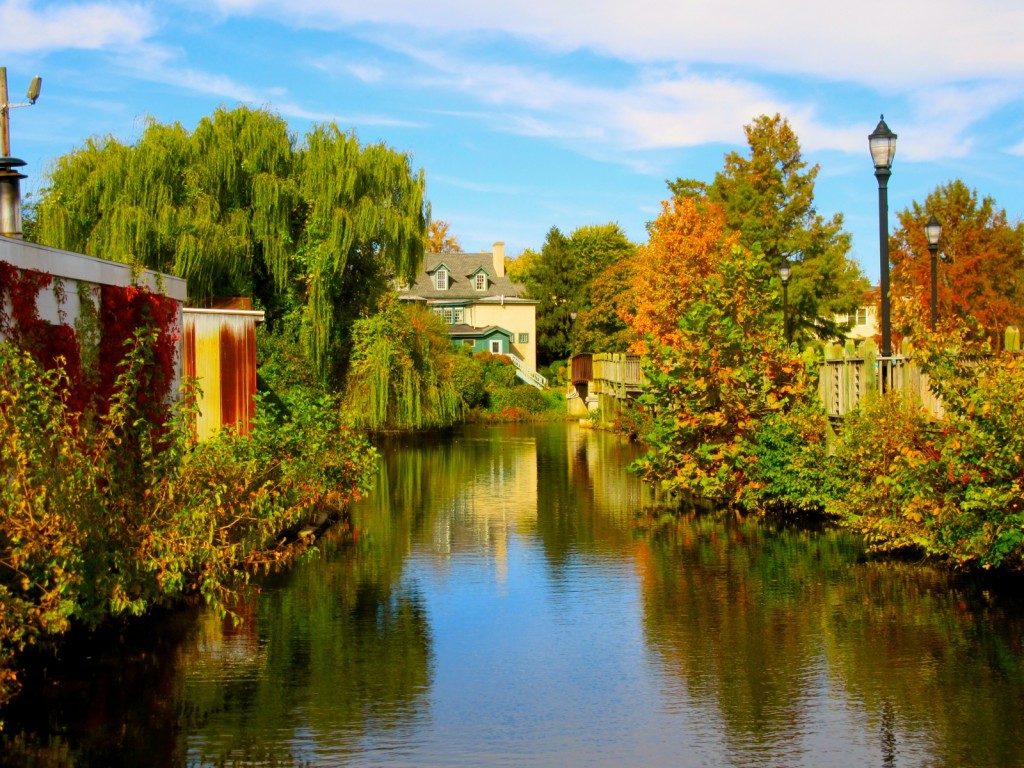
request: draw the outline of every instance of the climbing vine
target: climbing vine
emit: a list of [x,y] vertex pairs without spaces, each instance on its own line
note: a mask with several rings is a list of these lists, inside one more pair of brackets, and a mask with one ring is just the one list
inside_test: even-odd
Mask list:
[[[152,329],[155,335],[154,342],[146,347],[147,364],[138,371],[143,378],[136,390],[138,412],[153,424],[163,424],[175,374],[175,355],[179,336],[177,330],[178,307],[176,301],[138,286],[103,286],[95,289],[84,283],[77,284],[80,312],[73,326],[67,323],[67,294],[63,281],[49,274],[29,269],[21,269],[0,260],[0,335],[19,348],[28,352],[48,371],[60,368],[63,378],[62,399],[71,411],[79,414],[91,409],[101,415],[107,412],[119,378],[125,371],[125,355],[140,328]],[[52,289],[57,306],[58,323],[51,323],[39,316],[38,303],[41,291]],[[93,303],[98,291],[99,308]]]

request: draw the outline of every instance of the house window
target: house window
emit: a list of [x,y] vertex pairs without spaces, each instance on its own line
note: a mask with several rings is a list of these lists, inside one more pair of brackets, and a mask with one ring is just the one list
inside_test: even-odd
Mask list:
[[487,276],[484,272],[479,272],[475,277],[475,289],[478,291],[482,291],[486,290],[487,286]]
[[448,290],[449,282],[448,277],[449,277],[447,269],[440,268],[434,274],[434,285],[436,290]]
[[443,317],[444,321],[448,324],[453,324],[453,309],[450,307],[444,307],[443,310]]
[[465,311],[463,307],[457,307],[453,309],[453,324],[463,324],[465,321]]
[[861,307],[856,310],[856,320],[855,325],[866,325],[868,321],[867,317],[868,313],[868,309],[865,307]]
[[529,333],[518,333],[518,344],[525,344],[529,343]]
[[490,352],[493,354],[502,354],[502,344],[500,339],[492,339],[490,342]]

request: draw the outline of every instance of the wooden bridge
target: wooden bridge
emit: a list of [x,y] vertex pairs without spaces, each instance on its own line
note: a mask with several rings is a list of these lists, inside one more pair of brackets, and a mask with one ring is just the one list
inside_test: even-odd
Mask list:
[[570,388],[567,398],[570,415],[586,416],[589,412],[598,411],[605,415],[620,412],[625,403],[642,393],[646,385],[641,369],[640,356],[621,353],[576,354],[571,360]]

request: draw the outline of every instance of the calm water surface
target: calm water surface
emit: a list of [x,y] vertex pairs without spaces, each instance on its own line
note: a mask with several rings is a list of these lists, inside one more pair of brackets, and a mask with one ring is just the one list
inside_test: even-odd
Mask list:
[[291,570],[266,577],[262,594],[243,607],[246,622],[237,629],[198,609],[138,625],[105,652],[93,647],[55,679],[34,681],[0,735],[0,763],[6,765],[653,766],[1024,766],[1024,670],[1020,584],[959,583],[921,566],[865,563],[858,540],[833,532],[769,526],[724,515],[670,515],[625,469],[635,450],[610,436],[564,425],[514,425],[385,444],[376,492],[355,510],[358,541],[328,536],[320,552]]

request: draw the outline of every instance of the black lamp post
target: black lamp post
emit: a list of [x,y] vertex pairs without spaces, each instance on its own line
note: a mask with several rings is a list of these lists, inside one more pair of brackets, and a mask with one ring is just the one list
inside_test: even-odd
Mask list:
[[788,260],[785,261],[780,269],[780,275],[783,291],[783,305],[784,337],[787,344],[791,344],[792,338],[788,309],[788,284],[791,274],[791,269]]
[[931,263],[931,329],[935,330],[937,322],[937,264],[938,246],[941,235],[941,224],[932,213],[925,227]]
[[873,133],[869,135],[869,145],[879,189],[880,264],[881,270],[880,279],[882,339],[882,357],[887,358],[892,356],[890,317],[888,228],[887,185],[895,152],[897,135],[891,132],[884,120],[884,114]]

